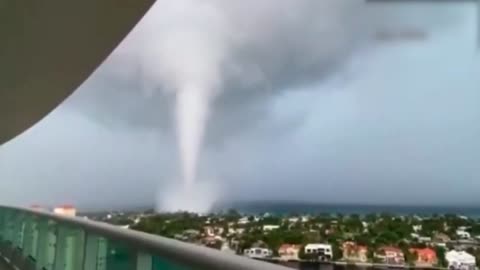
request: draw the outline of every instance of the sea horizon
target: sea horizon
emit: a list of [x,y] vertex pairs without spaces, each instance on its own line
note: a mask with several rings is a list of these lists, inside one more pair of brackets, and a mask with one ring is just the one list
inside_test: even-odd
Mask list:
[[[209,213],[221,213],[233,209],[243,214],[250,215],[268,213],[278,215],[305,214],[344,214],[342,215],[355,214],[363,215],[370,214],[387,213],[397,215],[421,215],[425,216],[437,214],[450,214],[463,215],[472,218],[480,218],[480,206],[476,205],[468,204],[432,205],[396,204],[378,204],[356,203],[330,203],[305,201],[259,200],[257,201],[243,201],[219,202],[214,205]],[[84,212],[123,211],[132,212],[148,211],[156,208],[152,205],[118,205],[107,207],[105,206],[97,207],[92,206],[86,207],[79,206],[79,211]]]
[[468,204],[460,205],[462,204],[440,205],[421,205],[407,204],[403,205],[399,204],[377,204],[355,203],[335,203],[291,201],[244,201],[242,202],[235,202],[222,206],[217,210],[235,209],[240,212],[247,214],[271,213],[274,214],[319,214],[323,213],[328,214],[358,214],[362,215],[372,213],[387,213],[401,215],[416,215],[451,214],[464,215],[470,217],[480,217],[480,206]]

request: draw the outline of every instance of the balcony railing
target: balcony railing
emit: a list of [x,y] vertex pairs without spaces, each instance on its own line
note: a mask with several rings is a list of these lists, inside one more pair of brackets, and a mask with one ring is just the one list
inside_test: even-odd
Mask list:
[[269,270],[283,270],[287,268],[281,266],[249,259],[231,254],[226,254],[219,251],[162,237],[139,232],[85,219],[57,215],[44,211],[13,207],[0,206],[0,249],[1,257],[9,264],[21,270],[25,269],[32,270],[126,270],[187,270],[191,269],[234,270],[256,269]]

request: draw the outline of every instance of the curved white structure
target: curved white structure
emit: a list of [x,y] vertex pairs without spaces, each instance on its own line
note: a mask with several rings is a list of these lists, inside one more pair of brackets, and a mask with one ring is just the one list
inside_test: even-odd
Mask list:
[[102,62],[143,16],[155,0],[95,0],[65,1],[61,0],[37,1],[15,0],[15,1],[0,1],[0,144],[6,142],[30,127],[50,112],[76,89]]

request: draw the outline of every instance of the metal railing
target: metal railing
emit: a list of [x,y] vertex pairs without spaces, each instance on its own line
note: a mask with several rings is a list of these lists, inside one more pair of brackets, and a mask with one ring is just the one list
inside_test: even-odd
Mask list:
[[16,207],[0,206],[0,249],[1,257],[11,265],[21,270],[25,269],[32,270],[126,270],[187,270],[191,269],[236,270],[254,269],[273,270],[287,269],[286,267],[258,261],[231,254],[227,254],[219,251],[162,237],[122,228],[107,224],[84,219],[57,215],[48,212]]

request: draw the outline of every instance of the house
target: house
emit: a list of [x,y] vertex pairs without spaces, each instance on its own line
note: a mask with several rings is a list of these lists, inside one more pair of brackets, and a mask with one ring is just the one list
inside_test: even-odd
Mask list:
[[263,231],[270,231],[275,230],[280,228],[280,225],[263,225]]
[[215,232],[213,227],[209,226],[205,226],[204,229],[204,231],[205,235],[210,236],[215,236]]
[[313,255],[321,261],[328,261],[332,259],[333,258],[332,247],[330,244],[315,243],[317,244],[307,244],[304,248],[304,253],[307,255]]
[[289,219],[288,217],[288,222],[291,223],[296,223],[300,221],[300,218],[298,217],[290,217]]
[[453,270],[475,270],[476,268],[476,262],[475,257],[468,253],[464,251],[460,251],[452,250],[448,252],[447,252],[445,256],[445,258],[448,264],[448,268]]
[[456,231],[456,235],[461,239],[469,239],[471,237],[469,232],[462,230],[460,230],[460,229]]
[[365,233],[369,232],[368,231],[369,223],[365,221],[362,221],[363,231]]
[[63,205],[61,206],[56,207],[53,209],[53,213],[61,215],[72,216],[76,216],[76,208],[71,205]]
[[301,247],[301,245],[283,244],[282,244],[278,250],[278,253],[280,257],[280,260],[285,261],[298,261],[299,259],[299,254]]
[[422,225],[412,225],[412,227],[413,231],[417,233],[421,231],[422,229]]
[[237,228],[235,231],[236,234],[240,235],[244,233],[245,232],[245,228]]
[[398,248],[390,246],[385,246],[380,248],[379,248],[375,254],[376,258],[381,260],[383,263],[393,265],[404,265],[405,263],[405,258],[403,252]]
[[241,217],[237,222],[239,224],[244,225],[249,223],[250,221],[249,222],[249,217],[247,216],[243,216],[245,217]]
[[367,262],[368,260],[368,249],[366,246],[358,245],[356,243],[349,241],[343,243],[342,247],[343,253],[343,259],[350,262]]
[[266,248],[252,247],[254,248],[245,249],[244,251],[244,255],[250,258],[263,259],[271,257],[273,254],[274,253],[270,250]]
[[438,262],[437,256],[435,250],[434,250],[430,248],[413,248],[409,249],[410,253],[416,253],[417,260],[416,258],[415,264],[416,266],[429,267],[436,265]]
[[423,243],[430,243],[432,240],[432,238],[427,236],[422,236],[415,233],[412,233],[411,236],[412,238],[417,240],[418,242]]
[[451,240],[449,236],[443,233],[436,233],[432,239],[435,246],[444,247],[446,247],[448,242]]
[[261,240],[258,240],[252,244],[251,247],[254,248],[266,248],[267,246],[267,244],[265,242]]
[[310,216],[306,215],[303,215],[301,218],[301,222],[303,222],[304,223],[309,221],[310,220]]

